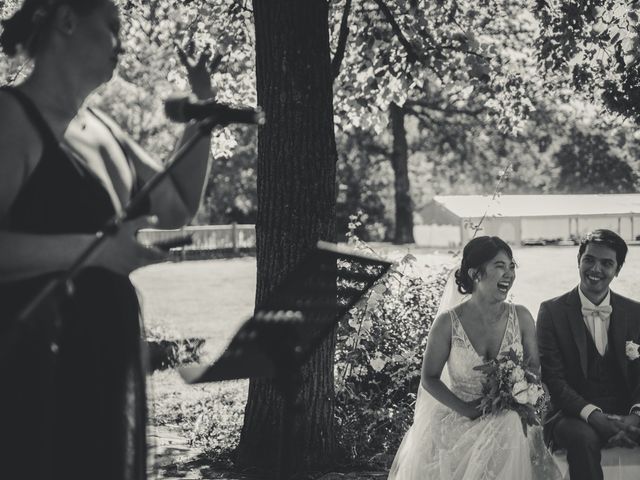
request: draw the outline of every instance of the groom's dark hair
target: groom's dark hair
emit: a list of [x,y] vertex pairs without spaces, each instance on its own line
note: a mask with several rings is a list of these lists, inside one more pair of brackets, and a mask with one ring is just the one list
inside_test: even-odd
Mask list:
[[458,289],[461,294],[472,294],[474,286],[474,280],[469,274],[469,269],[473,268],[477,270],[476,275],[484,275],[487,263],[502,251],[506,253],[509,258],[513,261],[513,255],[512,250],[506,242],[497,236],[481,236],[471,239],[465,246],[463,250],[463,256],[460,267],[455,273],[455,279]]
[[578,262],[581,258],[586,249],[587,245],[591,243],[607,247],[615,251],[617,264],[619,269],[621,268],[625,261],[628,250],[627,244],[619,235],[612,231],[607,229],[598,229],[586,234],[582,239],[580,243],[578,255]]

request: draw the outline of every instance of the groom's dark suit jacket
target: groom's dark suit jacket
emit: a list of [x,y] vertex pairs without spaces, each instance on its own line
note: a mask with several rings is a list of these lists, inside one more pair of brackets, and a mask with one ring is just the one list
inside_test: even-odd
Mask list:
[[[580,412],[591,401],[585,397],[586,391],[587,359],[587,331],[583,319],[579,294],[577,288],[561,296],[541,303],[537,321],[537,334],[542,370],[542,380],[548,387],[552,403],[545,420],[545,437],[549,439],[556,422],[562,415],[580,418]],[[640,345],[640,303],[611,292],[610,301],[612,311],[608,333],[608,344],[615,356],[615,364],[622,374],[626,388],[624,402],[629,410],[633,404],[640,403],[640,359],[631,361],[626,357],[625,350],[626,341],[633,341]]]

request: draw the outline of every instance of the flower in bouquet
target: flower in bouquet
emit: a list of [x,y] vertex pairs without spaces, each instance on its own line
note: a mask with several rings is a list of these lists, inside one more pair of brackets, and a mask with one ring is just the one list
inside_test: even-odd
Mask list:
[[496,414],[504,411],[513,410],[520,416],[525,436],[527,432],[527,427],[533,425],[539,425],[547,402],[547,395],[539,378],[533,373],[527,370],[524,361],[522,346],[517,344],[500,354],[497,358],[476,368],[484,373],[486,377],[483,384],[482,397],[480,405],[483,414]]

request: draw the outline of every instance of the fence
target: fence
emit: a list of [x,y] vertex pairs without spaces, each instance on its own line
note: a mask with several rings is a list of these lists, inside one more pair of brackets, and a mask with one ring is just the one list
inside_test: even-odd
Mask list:
[[192,244],[172,249],[172,254],[180,256],[182,259],[203,258],[232,255],[251,252],[255,251],[256,243],[255,226],[243,224],[190,226],[174,230],[143,229],[138,232],[138,239],[145,244],[150,244],[178,239],[188,235],[192,236]]

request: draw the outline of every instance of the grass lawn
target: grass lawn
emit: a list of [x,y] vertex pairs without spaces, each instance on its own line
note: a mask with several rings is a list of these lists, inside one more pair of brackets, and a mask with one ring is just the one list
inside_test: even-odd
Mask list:
[[[161,328],[171,335],[182,337],[200,337],[206,340],[202,361],[211,360],[221,353],[233,334],[252,313],[255,293],[255,258],[244,258],[195,261],[154,265],[138,271],[131,277],[141,296],[146,328]],[[149,408],[150,421],[152,425],[178,426],[185,435],[215,454],[228,452],[238,441],[248,384],[247,380],[229,382],[186,385],[174,369],[154,373],[148,380]],[[218,436],[221,431],[224,437]]]
[[[141,295],[147,329],[158,327],[185,337],[195,336],[206,339],[205,357],[210,360],[220,353],[233,334],[252,312],[255,292],[255,258],[246,258],[200,261],[156,265],[137,271],[132,278]],[[227,382],[220,384],[185,385],[174,370],[153,373],[149,382],[151,422],[158,424],[179,425],[185,433],[195,436],[212,433],[206,441],[198,440],[214,452],[232,448],[238,437],[247,390],[247,381]],[[535,317],[541,301],[561,294],[576,286],[578,281],[577,260],[577,247],[524,247],[513,250],[518,265],[517,280],[512,290],[513,302],[524,304]],[[632,246],[620,276],[611,284],[614,290],[624,295],[640,300],[640,246]],[[418,266],[452,264],[451,254],[430,249],[414,248],[412,252],[416,257]],[[395,257],[407,252],[406,248],[376,245],[375,249]],[[225,437],[217,436],[222,429]]]
[[132,276],[132,280],[138,289],[142,300],[146,328],[162,328],[183,337],[201,337],[206,339],[205,354],[210,358],[221,352],[233,334],[252,313],[255,293],[255,258],[243,256],[243,258],[185,262],[154,265],[138,271]]

